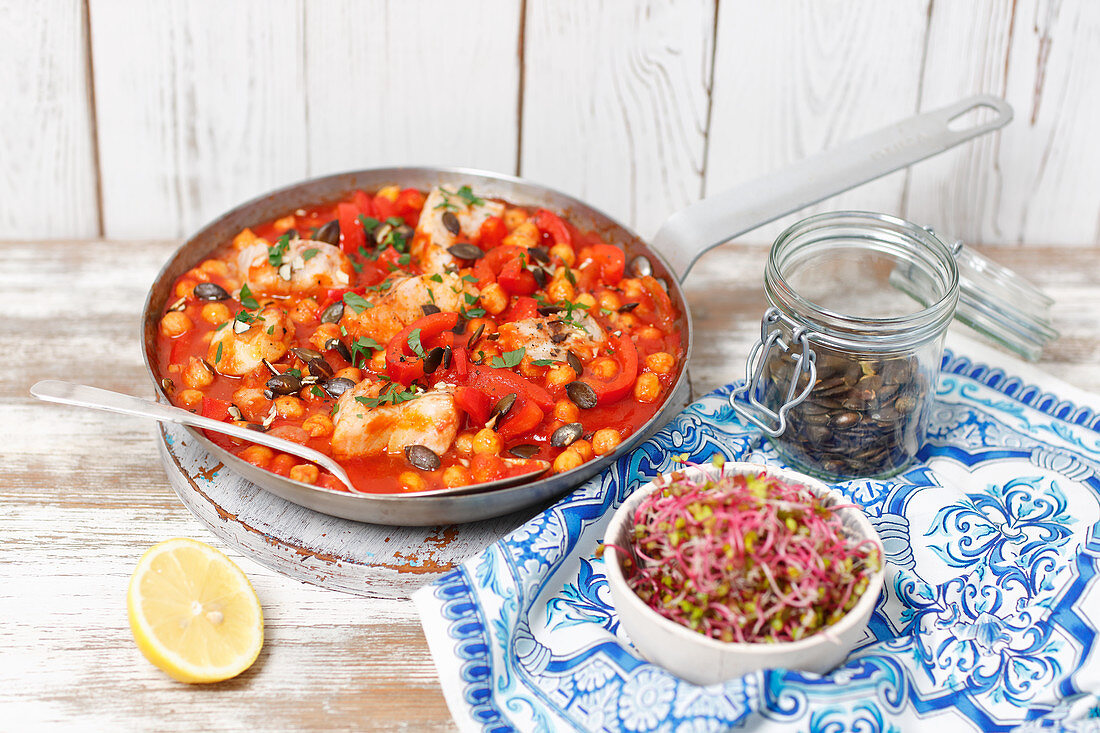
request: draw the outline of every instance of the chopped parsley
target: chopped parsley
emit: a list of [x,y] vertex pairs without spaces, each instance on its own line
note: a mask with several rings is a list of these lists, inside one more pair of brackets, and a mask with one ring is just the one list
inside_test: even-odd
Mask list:
[[381,223],[379,220],[372,217],[368,217],[362,214],[358,216],[358,220],[368,234],[373,232]]
[[554,359],[538,359],[531,362],[536,366],[550,366],[556,363]]
[[486,310],[482,308],[476,308],[468,310],[460,307],[460,315],[468,321],[473,319],[482,317],[486,315]]
[[416,328],[410,332],[407,338],[408,345],[415,355],[422,359],[425,357],[425,352],[421,343],[420,334],[421,336],[421,328]]
[[216,352],[215,359],[215,363],[219,363],[222,357],[223,347],[223,343],[219,342]]
[[307,261],[311,259],[317,255],[321,251],[317,248],[309,248],[302,252],[302,257],[303,261]]
[[313,385],[311,388],[311,392],[315,397],[324,399],[326,395],[320,387]]
[[396,216],[392,216],[386,219],[386,223],[392,227],[397,227],[403,225],[405,222],[403,218]]
[[564,271],[565,277],[570,283],[571,285],[576,286],[576,280],[575,276],[570,268],[566,267]]
[[251,309],[255,309],[259,307],[259,303],[256,299],[246,283],[244,283],[241,288],[239,296],[240,301],[245,308]]
[[478,278],[472,275],[468,274],[467,275],[463,275],[461,279],[466,282],[475,283],[475,285],[478,281]]
[[476,303],[478,299],[478,296],[470,293],[464,293],[464,299],[468,305],[472,305]]
[[355,397],[355,401],[369,408],[373,408],[383,405],[394,405],[414,399],[419,396],[419,393],[403,387],[398,388],[391,382],[378,397],[372,398],[368,398],[360,396]]
[[361,313],[365,310],[374,307],[374,305],[361,296],[352,292],[348,292],[343,295],[342,299],[345,305],[351,308],[357,314]]
[[468,185],[464,185],[458,189],[457,195],[465,201],[467,205],[472,206],[484,204],[484,200],[474,195],[471,189]]
[[485,204],[484,200],[474,195],[471,189],[468,185],[462,185],[457,192],[453,192],[443,187],[439,189],[444,201],[433,208],[438,209],[452,209],[457,210],[459,207],[451,201],[451,196],[456,196],[461,199],[467,207]]
[[284,234],[278,238],[275,245],[270,246],[268,250],[268,262],[274,267],[280,267],[283,263],[283,259],[289,247],[289,234]]
[[398,259],[398,263],[402,265],[409,265],[411,261],[410,254],[406,253],[402,253]]
[[443,283],[443,279],[439,272],[431,275],[428,279],[434,282],[439,283]]
[[494,356],[490,365],[495,368],[509,368],[517,366],[522,360],[525,354],[525,347],[506,352],[501,356]]
[[351,344],[350,350],[352,354],[352,365],[356,366],[360,361],[365,362],[372,358],[374,350],[382,348],[380,344],[374,340],[368,337],[361,337]]

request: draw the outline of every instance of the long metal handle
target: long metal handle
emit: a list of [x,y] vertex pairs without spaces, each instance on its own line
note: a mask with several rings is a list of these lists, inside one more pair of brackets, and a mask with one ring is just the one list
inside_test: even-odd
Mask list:
[[184,425],[213,431],[282,451],[316,463],[332,473],[349,488],[354,489],[351,480],[341,466],[329,457],[318,451],[284,439],[246,428],[194,414],[185,410],[148,400],[103,389],[56,380],[42,380],[31,386],[31,394],[40,400],[83,407]]
[[[979,95],[898,123],[801,161],[780,171],[709,197],[674,214],[662,225],[651,244],[668,259],[676,276],[682,280],[700,255],[716,246],[785,215],[944,151],[963,142],[1003,127],[1013,118],[1012,108],[1003,100],[989,95]],[[993,110],[993,118],[979,125],[959,127],[951,123],[978,109]]]

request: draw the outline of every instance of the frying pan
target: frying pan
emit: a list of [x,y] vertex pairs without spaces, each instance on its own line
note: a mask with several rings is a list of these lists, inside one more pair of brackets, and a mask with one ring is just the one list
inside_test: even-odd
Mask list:
[[[193,439],[235,472],[287,501],[330,515],[363,522],[404,525],[433,525],[466,522],[499,516],[551,499],[598,473],[667,422],[683,405],[689,391],[687,368],[693,343],[693,329],[688,305],[679,284],[699,256],[715,246],[794,211],[938,153],[1009,123],[1013,110],[1001,98],[977,96],[904,121],[799,162],[783,170],[700,201],[669,217],[649,245],[627,227],[586,203],[542,185],[511,176],[460,168],[394,167],[343,173],[297,183],[251,200],[221,216],[182,244],[159,273],[145,302],[142,323],[144,361],[159,400],[169,401],[154,370],[157,327],[175,280],[241,231],[306,205],[333,203],[355,189],[373,190],[391,184],[422,189],[468,185],[481,196],[561,212],[581,229],[591,229],[625,250],[628,268],[647,268],[667,286],[669,296],[680,314],[674,326],[684,335],[684,358],[678,366],[674,385],[653,417],[611,452],[567,472],[492,491],[456,491],[445,489],[409,494],[350,493],[305,484],[259,469],[212,442],[196,429],[186,428]],[[981,110],[986,118],[977,124],[968,124]]]

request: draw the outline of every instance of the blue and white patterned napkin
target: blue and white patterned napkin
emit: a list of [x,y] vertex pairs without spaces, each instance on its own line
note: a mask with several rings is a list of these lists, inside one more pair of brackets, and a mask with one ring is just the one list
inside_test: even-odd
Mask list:
[[915,467],[888,481],[856,480],[837,487],[865,508],[884,541],[888,559],[885,588],[863,642],[844,664],[825,676],[779,670],[760,672],[716,686],[697,687],[641,659],[620,627],[596,551],[612,511],[638,486],[673,466],[670,455],[684,453],[701,462],[720,451],[730,459],[780,463],[759,432],[740,423],[727,403],[730,387],[720,389],[687,408],[661,432],[611,468],[414,596],[450,710],[461,730],[715,731],[737,726],[752,730],[905,730],[942,724],[942,730],[1100,729],[1100,653],[1096,648],[1100,593],[1096,579],[1100,549],[1100,400],[1014,360],[1011,374],[984,364],[1008,362],[1006,356],[966,341],[967,358],[948,351],[944,357],[930,436]]

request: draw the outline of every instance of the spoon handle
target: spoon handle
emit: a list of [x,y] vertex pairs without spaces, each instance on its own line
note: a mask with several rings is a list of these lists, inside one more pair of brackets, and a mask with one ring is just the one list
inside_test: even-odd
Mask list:
[[31,394],[40,400],[83,407],[184,425],[213,431],[282,451],[316,463],[332,473],[348,487],[354,490],[350,479],[340,465],[329,457],[315,450],[291,441],[247,428],[201,416],[180,408],[166,405],[149,400],[98,388],[55,380],[42,380],[31,386]]

